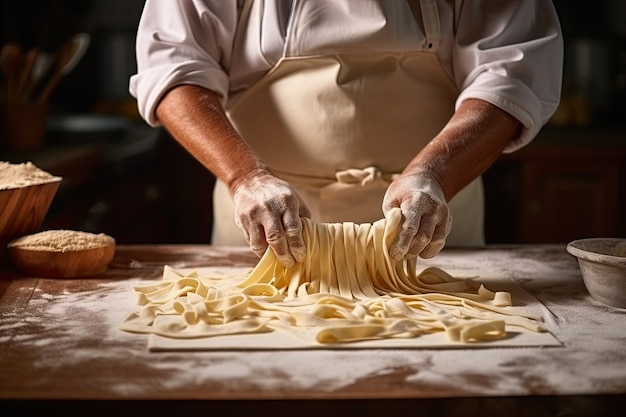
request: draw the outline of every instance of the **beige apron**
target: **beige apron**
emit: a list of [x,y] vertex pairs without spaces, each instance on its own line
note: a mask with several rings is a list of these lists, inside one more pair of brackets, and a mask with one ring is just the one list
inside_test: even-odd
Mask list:
[[[312,212],[312,219],[319,222],[373,222],[383,217],[382,200],[389,183],[445,125],[453,113],[458,91],[439,63],[435,52],[441,37],[436,1],[421,0],[426,43],[432,45],[428,52],[413,52],[365,53],[353,50],[339,51],[334,55],[293,56],[290,51],[297,50],[290,42],[296,37],[301,45],[305,36],[315,36],[315,30],[307,19],[307,33],[288,33],[283,56],[271,71],[227,108],[227,112],[236,129],[278,176],[289,182],[303,198]],[[483,206],[482,183],[477,179],[453,198],[449,204],[454,220],[447,246],[483,245]],[[234,205],[224,184],[218,181],[214,191],[214,219],[212,243],[216,245],[247,245],[242,232],[235,224]],[[305,19],[294,6],[289,27],[295,32],[299,26],[299,19]],[[333,13],[328,4],[340,6],[341,2],[328,2],[318,13]],[[325,31],[323,15],[318,30]]]

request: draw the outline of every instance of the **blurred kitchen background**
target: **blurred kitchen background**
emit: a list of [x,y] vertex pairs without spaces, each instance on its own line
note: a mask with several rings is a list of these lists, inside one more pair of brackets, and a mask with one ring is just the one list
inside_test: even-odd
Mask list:
[[[70,39],[81,39],[87,46],[79,60],[61,77],[47,100],[17,98],[9,114],[6,101],[1,104],[0,159],[15,163],[30,161],[64,179],[44,225],[44,229],[61,228],[108,233],[120,243],[209,243],[211,230],[211,195],[214,178],[160,129],[149,128],[138,116],[134,99],[128,94],[128,77],[135,72],[134,44],[136,28],[144,0],[1,0],[0,45],[18,44],[25,54],[36,47],[42,56],[52,55],[68,45]],[[488,243],[565,243],[576,238],[598,236],[626,236],[626,0],[554,0],[565,36],[566,53],[562,104],[550,123],[531,145],[511,155],[504,155],[484,176],[487,197],[486,234]],[[12,71],[3,58],[3,76]],[[17,141],[14,129],[22,129]]]

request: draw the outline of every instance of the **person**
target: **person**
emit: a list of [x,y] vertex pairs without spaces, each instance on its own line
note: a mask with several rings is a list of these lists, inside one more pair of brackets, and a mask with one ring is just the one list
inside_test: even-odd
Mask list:
[[552,2],[543,0],[193,0],[169,1],[147,0],[138,25],[136,48],[138,72],[130,77],[130,92],[137,100],[139,112],[149,125],[164,127],[184,148],[216,176],[212,244],[219,245],[247,244],[260,257],[269,246],[285,266],[303,260],[307,252],[302,239],[301,216],[320,222],[373,222],[400,207],[402,219],[388,254],[395,260],[433,257],[446,245],[484,245],[484,213],[481,175],[504,152],[513,152],[529,143],[556,110],[560,100],[563,42],[559,21]]

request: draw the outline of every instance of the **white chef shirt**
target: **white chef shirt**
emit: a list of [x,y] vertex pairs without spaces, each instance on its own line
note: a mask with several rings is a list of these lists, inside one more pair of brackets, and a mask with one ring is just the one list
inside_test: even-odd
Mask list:
[[[146,0],[138,29],[136,49],[138,72],[130,78],[130,92],[137,99],[140,115],[152,126],[158,125],[155,109],[160,99],[169,89],[182,84],[198,85],[218,93],[225,105],[260,79],[287,53],[291,56],[332,55],[334,47],[351,45],[356,52],[389,52],[390,44],[376,45],[376,31],[392,31],[398,40],[391,47],[397,51],[428,51],[417,0],[298,0],[294,1],[343,1],[346,11],[327,23],[328,30],[307,43],[290,42],[297,50],[284,51],[292,0],[254,0],[248,21],[240,19],[242,0]],[[524,126],[521,136],[506,146],[505,152],[511,152],[530,142],[555,111],[559,103],[562,77],[563,43],[559,22],[551,0],[437,0],[442,37],[436,49],[438,59],[459,90],[456,106],[468,98],[482,99],[495,105],[516,117]],[[348,39],[342,37],[344,25],[359,25],[362,36]],[[384,11],[382,20],[373,20],[372,16],[381,16],[380,10]]]

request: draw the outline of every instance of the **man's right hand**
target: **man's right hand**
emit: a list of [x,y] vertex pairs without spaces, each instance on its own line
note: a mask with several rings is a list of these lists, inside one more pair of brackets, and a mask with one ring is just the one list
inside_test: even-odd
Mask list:
[[231,191],[235,207],[236,224],[242,229],[245,237],[252,251],[260,257],[264,254],[269,245],[279,260],[285,267],[290,267],[296,262],[304,262],[306,255],[306,249],[302,236],[302,225],[300,217],[311,217],[310,211],[302,199],[288,183],[278,178],[269,172],[258,172],[242,180],[236,181]]

